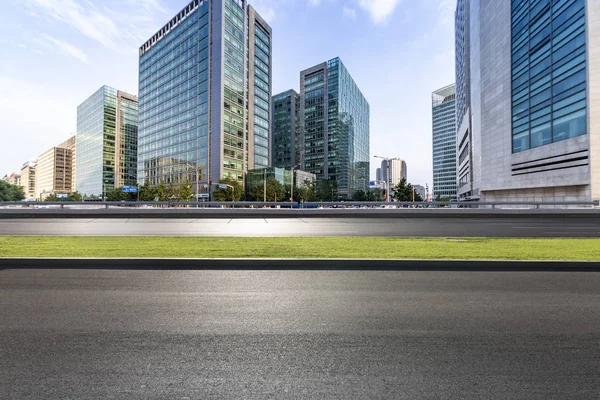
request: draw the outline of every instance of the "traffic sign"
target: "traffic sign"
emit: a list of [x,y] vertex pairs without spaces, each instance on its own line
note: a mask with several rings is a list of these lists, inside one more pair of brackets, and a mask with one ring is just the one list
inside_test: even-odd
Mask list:
[[68,195],[66,194],[56,194],[56,198],[63,199],[67,199],[68,197]]
[[127,193],[137,193],[138,189],[138,187],[136,186],[123,186],[122,188],[122,192]]
[[218,185],[219,189],[227,189],[229,186],[226,184],[220,184]]

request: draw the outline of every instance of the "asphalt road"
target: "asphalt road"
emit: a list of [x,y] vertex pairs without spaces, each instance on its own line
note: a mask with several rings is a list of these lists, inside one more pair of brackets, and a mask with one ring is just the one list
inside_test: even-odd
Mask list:
[[205,236],[271,237],[278,236],[368,236],[393,237],[600,237],[600,217],[593,215],[587,218],[557,217],[529,217],[507,216],[500,218],[466,217],[459,218],[319,218],[229,219],[125,219],[0,219],[0,235],[58,235],[93,236]]
[[1,399],[311,399],[568,399],[595,399],[600,389],[600,273],[311,271],[158,271],[62,270],[4,270],[0,271],[0,388]]

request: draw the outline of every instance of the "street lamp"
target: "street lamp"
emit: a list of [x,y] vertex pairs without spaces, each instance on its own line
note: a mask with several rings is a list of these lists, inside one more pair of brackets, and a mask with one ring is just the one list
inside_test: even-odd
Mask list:
[[300,168],[300,164],[297,165],[291,168],[291,195],[290,202],[293,203],[294,184],[294,171],[299,168]]
[[390,168],[390,158],[378,156],[373,157],[378,158],[386,161],[386,185],[387,191],[386,202],[390,202],[391,189]]

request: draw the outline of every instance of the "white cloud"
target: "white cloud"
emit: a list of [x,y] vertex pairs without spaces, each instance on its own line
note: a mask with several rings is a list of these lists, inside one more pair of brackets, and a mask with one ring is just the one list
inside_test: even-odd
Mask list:
[[309,0],[309,3],[312,5],[319,5],[321,2],[321,0]]
[[165,23],[172,13],[163,6],[161,0],[121,0],[129,7],[120,7],[118,11],[110,9],[107,5],[100,2],[85,0],[28,0],[30,8],[29,15],[47,19],[67,26],[84,36],[99,43],[110,50],[125,54],[129,54],[133,52]]
[[91,65],[91,63],[86,53],[72,45],[52,37],[48,35],[43,35],[44,38],[49,42],[55,45],[58,50],[63,54],[70,56],[86,64]]
[[251,4],[264,19],[270,24],[276,19],[277,13],[275,8],[277,5],[274,6],[272,0],[254,0]]
[[370,14],[372,20],[376,23],[381,23],[385,21],[394,11],[400,0],[357,0],[358,5]]
[[357,16],[356,10],[354,8],[350,8],[346,6],[343,7],[343,12],[344,16],[351,18],[352,20],[356,20]]

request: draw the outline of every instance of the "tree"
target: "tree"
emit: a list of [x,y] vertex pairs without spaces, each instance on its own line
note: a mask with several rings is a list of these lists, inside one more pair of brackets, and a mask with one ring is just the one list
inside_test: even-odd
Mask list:
[[368,201],[379,202],[383,202],[384,200],[384,194],[383,189],[379,188],[375,188],[370,190],[369,190],[368,194],[367,192]]
[[355,201],[363,202],[370,201],[368,198],[368,193],[363,190],[357,190],[354,194],[352,198]]
[[[289,200],[289,197],[286,200],[287,192],[283,185],[277,180],[273,178],[267,178],[266,185],[266,198],[267,202],[282,201]],[[263,185],[256,185],[249,194],[249,197],[256,201],[263,201],[265,196],[264,182]]]
[[195,194],[192,190],[192,185],[188,182],[185,183],[180,185],[175,188],[175,196],[176,196],[178,200],[185,202],[189,202],[193,200],[195,196]]
[[[413,202],[413,188],[412,184],[407,184],[406,180],[402,179],[400,183],[393,188],[393,193],[392,198],[399,202]],[[419,202],[424,201],[418,193],[414,192],[414,201]]]
[[313,181],[307,181],[301,185],[298,191],[298,194],[296,198],[304,202],[312,202],[316,201],[316,183]]
[[3,180],[0,180],[0,201],[20,201],[26,198],[25,196],[23,187],[11,184]]
[[337,200],[337,192],[338,188],[337,185],[337,181],[333,180],[318,180],[316,184],[316,201],[332,202]]
[[148,180],[146,180],[144,184],[138,189],[139,191],[139,197],[140,201],[148,202],[153,201],[157,196],[156,197],[156,192],[153,187],[151,187]]
[[[227,177],[219,180],[219,183],[229,185],[226,189],[222,189],[218,188],[213,191],[213,200],[220,202],[231,202],[235,196],[235,201],[239,201],[243,198],[244,192],[241,183],[238,181]],[[234,187],[233,191],[231,187]]]
[[128,193],[124,193],[121,188],[117,188],[110,190],[106,191],[105,196],[106,201],[115,202],[125,201],[128,200]]
[[58,198],[56,194],[52,194],[48,196],[44,199],[44,201],[49,202],[61,202],[59,201],[68,202],[81,202],[83,199],[82,195],[77,192],[76,192],[69,194],[67,198]]

